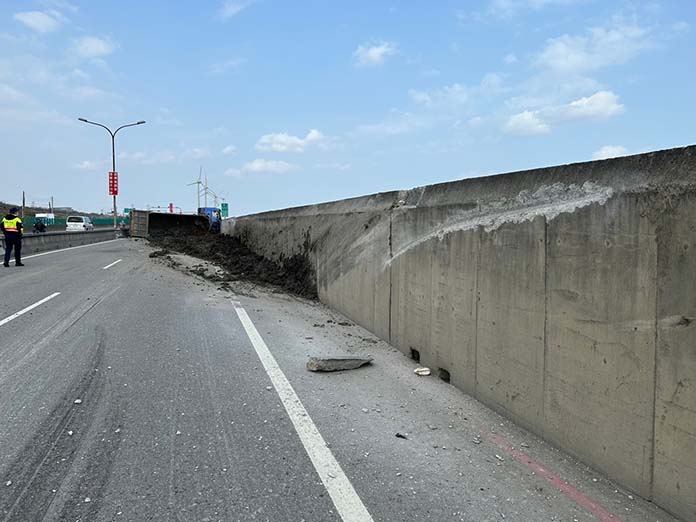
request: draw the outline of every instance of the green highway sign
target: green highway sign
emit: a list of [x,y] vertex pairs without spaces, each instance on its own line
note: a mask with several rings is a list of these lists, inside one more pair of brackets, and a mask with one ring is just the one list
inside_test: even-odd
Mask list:
[[124,214],[130,214],[131,210],[131,208],[124,208]]
[[221,214],[223,218],[224,218],[228,217],[229,209],[229,204],[226,202],[222,202],[221,205]]

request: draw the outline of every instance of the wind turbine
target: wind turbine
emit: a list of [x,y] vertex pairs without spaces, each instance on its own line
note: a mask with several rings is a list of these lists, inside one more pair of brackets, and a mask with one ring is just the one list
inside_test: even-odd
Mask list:
[[[189,186],[197,185],[197,201],[196,214],[197,212],[200,207],[201,185],[203,185],[203,182],[201,181],[202,173],[202,167],[200,167],[199,173],[198,180],[192,183],[186,185]],[[207,176],[206,174],[206,178],[207,180]],[[207,185],[206,183],[206,187],[207,189]]]

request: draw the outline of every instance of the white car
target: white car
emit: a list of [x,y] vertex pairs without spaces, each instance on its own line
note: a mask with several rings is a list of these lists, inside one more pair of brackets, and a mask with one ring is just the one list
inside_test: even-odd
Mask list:
[[68,216],[66,223],[66,231],[90,231],[94,229],[94,226],[89,217],[83,216]]

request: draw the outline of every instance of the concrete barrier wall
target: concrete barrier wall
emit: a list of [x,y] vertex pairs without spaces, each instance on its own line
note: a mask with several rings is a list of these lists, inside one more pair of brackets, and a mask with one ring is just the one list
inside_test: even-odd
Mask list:
[[619,483],[689,521],[696,521],[696,321],[696,146],[597,162],[590,162],[454,182],[236,218],[223,223],[223,232],[240,236],[256,251],[274,259],[304,252],[315,267],[320,299],[428,366],[466,392],[611,477]]
[[[41,234],[28,234],[24,235],[22,245],[22,254],[23,256],[41,252],[84,245],[106,241],[116,238],[116,233],[113,228],[108,229],[96,230],[86,232],[49,232]],[[4,238],[1,238],[1,245],[4,252]]]

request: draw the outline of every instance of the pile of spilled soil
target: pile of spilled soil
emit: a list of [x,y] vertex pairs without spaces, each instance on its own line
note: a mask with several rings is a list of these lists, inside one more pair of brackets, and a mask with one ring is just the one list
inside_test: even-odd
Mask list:
[[170,251],[183,253],[191,256],[210,261],[222,267],[226,273],[223,279],[228,281],[241,280],[276,286],[287,292],[306,298],[317,299],[317,292],[309,260],[304,255],[296,255],[284,259],[277,263],[253,252],[237,238],[225,235],[205,233],[192,235],[173,233],[161,234],[150,238],[150,243],[162,249],[150,257],[158,257]]

